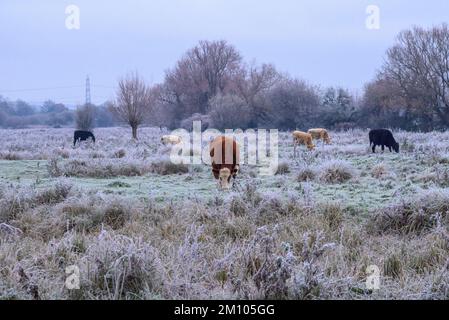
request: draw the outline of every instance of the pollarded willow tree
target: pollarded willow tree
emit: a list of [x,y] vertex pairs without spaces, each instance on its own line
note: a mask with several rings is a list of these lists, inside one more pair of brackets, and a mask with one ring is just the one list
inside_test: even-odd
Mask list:
[[137,139],[137,128],[148,118],[152,111],[154,106],[154,101],[152,91],[150,87],[146,85],[145,81],[136,73],[132,73],[119,80],[116,96],[116,101],[111,104],[110,107],[111,111],[121,120],[130,125],[133,139]]
[[[445,127],[449,127],[449,28],[447,24],[443,24],[426,30],[418,26],[410,30],[401,32],[397,38],[397,43],[387,51],[387,58],[382,71],[382,75],[387,79],[396,83],[401,89],[401,93],[407,102],[417,108],[421,108],[423,113],[432,110],[435,116]],[[421,103],[415,103],[418,98]]]

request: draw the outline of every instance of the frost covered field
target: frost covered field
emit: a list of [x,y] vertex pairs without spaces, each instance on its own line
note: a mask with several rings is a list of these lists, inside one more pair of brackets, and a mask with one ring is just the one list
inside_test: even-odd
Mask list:
[[[168,159],[170,148],[160,145],[160,136],[167,133],[154,128],[139,129],[139,142],[130,141],[130,130],[123,128],[95,129],[96,145],[86,143],[72,149],[73,129],[55,129],[0,130],[0,299],[211,299],[449,299],[449,132],[416,133],[394,132],[402,151],[398,154],[389,152],[373,154],[369,151],[368,132],[360,130],[339,133],[331,132],[332,146],[318,143],[315,151],[309,152],[302,147],[298,158],[293,158],[293,147],[289,133],[281,133],[279,173],[272,177],[258,177],[258,168],[242,166],[239,178],[241,190],[223,193],[218,191],[209,168],[205,165],[188,166],[171,164]],[[70,290],[65,286],[67,266],[76,266],[80,272],[80,290]],[[380,273],[380,289],[372,291],[366,288],[367,266],[378,266]]]

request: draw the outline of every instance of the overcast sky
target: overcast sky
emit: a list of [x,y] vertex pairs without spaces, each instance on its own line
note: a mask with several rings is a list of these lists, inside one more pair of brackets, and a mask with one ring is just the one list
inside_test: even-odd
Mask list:
[[[322,86],[338,85],[359,91],[373,76],[382,63],[385,51],[392,44],[398,32],[413,25],[430,26],[449,21],[449,0],[411,1],[407,0],[163,0],[92,1],[86,0],[0,0],[0,95],[13,99],[21,98],[34,104],[50,99],[72,105],[84,102],[84,85],[86,74],[90,75],[92,86],[92,101],[99,104],[114,95],[114,87],[119,77],[127,72],[137,70],[151,83],[163,81],[165,70],[172,67],[185,51],[201,40],[226,40],[237,47],[247,61],[252,61],[272,63],[280,70]],[[72,4],[80,8],[80,30],[66,28],[66,7]],[[367,5],[377,5],[380,10],[380,30],[371,30],[366,27]]]

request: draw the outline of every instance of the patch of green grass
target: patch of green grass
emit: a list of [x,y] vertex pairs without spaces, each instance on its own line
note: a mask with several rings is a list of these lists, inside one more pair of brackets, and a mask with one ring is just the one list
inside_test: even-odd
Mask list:
[[[338,201],[362,214],[366,214],[373,209],[378,208],[391,200],[396,190],[401,189],[401,194],[405,196],[409,193],[413,192],[413,188],[407,188],[409,178],[417,168],[422,171],[423,165],[413,158],[413,154],[392,154],[387,152],[382,153],[358,155],[348,154],[339,155],[340,159],[347,161],[359,171],[360,175],[356,180],[343,183],[331,184],[315,181],[308,182],[315,198],[325,201]],[[199,198],[212,199],[217,193],[217,186],[208,166],[204,165],[200,170],[192,170],[188,177],[176,175],[162,175],[154,173],[143,176],[130,177],[98,178],[69,178],[75,186],[95,192],[103,192],[141,198],[153,197],[157,199],[175,201],[190,198]],[[48,176],[46,160],[22,160],[12,161],[0,160],[0,182],[17,183],[42,187],[49,187],[54,183],[54,179]],[[256,184],[259,191],[264,192],[279,192],[279,190],[297,193],[300,185],[296,178],[300,167],[302,163],[297,159],[289,159],[290,145],[280,148],[280,160],[288,159],[289,171],[284,173],[281,178],[273,176],[240,177],[240,181],[244,183],[251,179],[251,183]],[[395,179],[381,180],[372,177],[370,173],[373,166],[380,163],[385,163],[396,175]],[[416,182],[414,186],[425,186],[425,183]],[[242,173],[250,168],[242,165]],[[314,164],[319,166],[319,157]],[[256,166],[252,170],[259,171]]]

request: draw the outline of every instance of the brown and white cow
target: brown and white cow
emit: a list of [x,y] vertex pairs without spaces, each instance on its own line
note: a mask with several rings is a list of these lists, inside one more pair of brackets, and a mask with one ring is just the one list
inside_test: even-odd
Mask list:
[[219,186],[223,189],[229,189],[231,186],[231,179],[235,179],[239,171],[240,165],[240,149],[238,143],[232,138],[223,136],[219,136],[211,142],[209,148],[213,174],[215,179],[219,180]]

